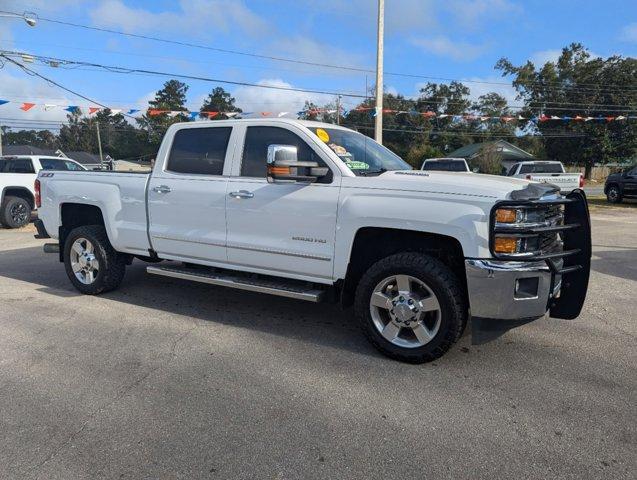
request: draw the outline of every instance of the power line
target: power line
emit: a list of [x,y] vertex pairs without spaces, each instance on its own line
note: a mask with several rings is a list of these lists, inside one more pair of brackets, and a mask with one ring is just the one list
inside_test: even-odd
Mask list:
[[[340,95],[353,98],[369,98],[365,95],[350,93],[279,86],[259,84],[183,74],[109,65],[37,55],[32,55],[21,52],[9,51],[3,51],[2,55],[5,59],[13,56],[22,57],[27,54],[32,58],[41,62],[47,66],[54,66],[54,68],[63,68],[70,65],[79,66],[86,66],[121,74],[140,74],[154,76],[176,77],[178,78],[218,83],[288,91],[336,96]],[[525,109],[574,110],[570,107],[585,107],[589,109],[623,113],[630,113],[637,110],[626,105],[566,102],[551,101],[533,102],[529,105],[508,105],[507,107],[513,109]],[[454,102],[442,97],[420,99],[424,103],[428,103],[452,105],[465,105],[462,101]]]
[[[118,30],[92,26],[43,17],[39,17],[39,20],[71,27],[97,31],[107,33],[187,47],[207,50],[222,53],[282,62],[304,65],[308,66],[343,70],[367,74],[376,72],[374,70],[367,68],[316,62],[306,60],[259,54],[230,49],[226,49],[217,47],[147,35],[131,33]],[[478,80],[457,79],[399,72],[385,72],[385,75],[401,77],[451,82],[458,81],[465,83],[471,83],[495,85],[512,85],[509,83]],[[566,85],[561,82],[531,82],[535,84],[542,85],[553,84],[558,85],[562,88],[602,87],[626,90],[632,92],[637,92],[637,87],[621,87],[612,84],[590,83],[581,83],[576,86]]]

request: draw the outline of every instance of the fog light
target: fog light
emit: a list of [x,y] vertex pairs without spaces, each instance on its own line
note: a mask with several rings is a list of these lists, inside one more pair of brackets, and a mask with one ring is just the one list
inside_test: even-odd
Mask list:
[[518,299],[522,299],[535,298],[538,296],[539,277],[532,277],[528,278],[517,279],[515,285],[515,290],[514,297]]
[[497,253],[517,253],[519,245],[520,239],[516,237],[495,237],[494,251]]
[[517,210],[505,208],[501,208],[496,210],[496,222],[501,223],[515,223],[517,219]]

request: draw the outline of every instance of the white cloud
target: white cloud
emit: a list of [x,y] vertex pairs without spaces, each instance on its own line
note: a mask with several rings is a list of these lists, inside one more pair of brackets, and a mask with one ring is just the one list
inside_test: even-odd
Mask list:
[[[236,100],[236,106],[247,112],[261,112],[266,111],[274,113],[283,112],[289,112],[293,116],[302,109],[306,99],[320,106],[334,101],[334,97],[330,95],[261,88],[252,86],[246,86],[235,89],[232,93]],[[294,86],[280,79],[263,79],[257,84],[288,88]]]
[[623,27],[620,37],[622,41],[637,43],[637,22],[634,22]]
[[471,92],[470,97],[472,100],[476,100],[481,96],[491,92],[494,92],[499,94],[506,99],[508,105],[513,105],[520,104],[516,97],[517,93],[513,86],[505,82],[507,81],[501,77],[489,76],[491,77],[472,77],[465,80],[465,84],[469,87]]
[[559,58],[562,53],[562,49],[548,49],[546,50],[538,51],[532,54],[530,58],[531,62],[537,67],[540,68],[546,63],[550,62],[555,63]]
[[460,26],[472,28],[488,27],[487,21],[494,18],[501,18],[504,16],[510,16],[521,12],[521,7],[512,3],[508,0],[448,0],[442,5],[453,14]]
[[441,56],[449,57],[457,61],[466,61],[473,60],[483,54],[487,49],[486,45],[480,45],[459,41],[452,40],[447,37],[439,35],[439,36],[426,38],[418,37],[411,39],[412,44],[420,48],[426,52]]
[[179,0],[179,11],[152,12],[143,8],[129,6],[122,0],[103,0],[90,14],[93,23],[103,27],[118,28],[128,32],[169,32],[202,36],[220,32],[225,34],[237,29],[244,33],[255,35],[263,33],[266,28],[266,22],[254,13],[240,0]]

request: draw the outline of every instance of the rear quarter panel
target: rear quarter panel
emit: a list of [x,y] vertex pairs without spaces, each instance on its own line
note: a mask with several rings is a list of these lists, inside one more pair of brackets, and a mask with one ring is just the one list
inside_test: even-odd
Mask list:
[[96,206],[101,210],[110,242],[117,251],[135,254],[148,254],[149,244],[146,227],[147,223],[145,194],[149,174],[112,173],[108,172],[46,172],[43,177],[40,173],[42,204],[39,214],[47,231],[52,237],[57,238],[59,227],[62,223],[61,208],[66,202]]

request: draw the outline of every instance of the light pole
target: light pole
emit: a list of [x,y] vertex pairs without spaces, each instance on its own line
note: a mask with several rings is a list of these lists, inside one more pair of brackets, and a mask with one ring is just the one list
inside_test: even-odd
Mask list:
[[384,37],[384,0],[378,0],[378,20],[377,43],[377,58],[376,81],[375,135],[375,139],[378,143],[382,143],[383,115],[383,59]]
[[13,18],[22,18],[30,27],[34,27],[37,22],[37,15],[33,13],[27,12],[22,13],[24,14],[20,14],[9,12],[0,12],[0,17]]

